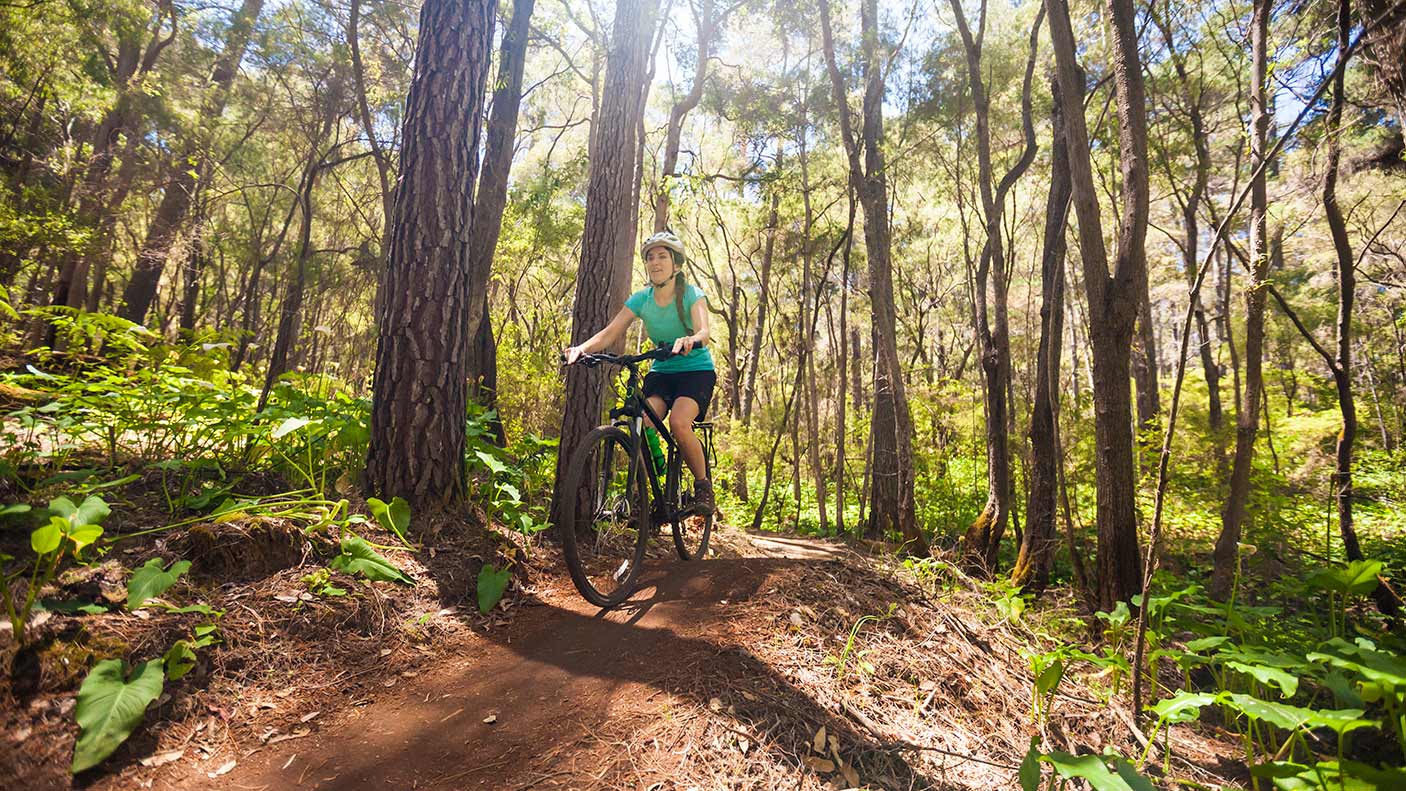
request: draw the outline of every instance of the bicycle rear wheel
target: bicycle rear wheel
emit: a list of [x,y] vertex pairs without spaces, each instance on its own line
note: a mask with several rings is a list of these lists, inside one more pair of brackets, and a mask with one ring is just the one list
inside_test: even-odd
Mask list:
[[[707,515],[691,514],[676,516],[672,521],[672,533],[677,554],[680,559],[687,561],[706,558],[708,543],[714,521],[714,514],[710,511]],[[705,468],[711,481],[711,459],[705,454]]]
[[560,529],[567,566],[576,588],[588,602],[604,608],[618,604],[630,595],[642,564],[648,539],[649,493],[640,449],[625,432],[614,426],[602,426],[589,433],[572,458],[566,481],[567,498],[562,510],[563,522]]

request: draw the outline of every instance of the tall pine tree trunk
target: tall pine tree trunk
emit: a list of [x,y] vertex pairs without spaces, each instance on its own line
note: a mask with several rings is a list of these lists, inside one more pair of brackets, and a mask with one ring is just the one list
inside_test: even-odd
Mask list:
[[462,496],[467,390],[464,353],[470,329],[466,320],[471,301],[466,274],[468,264],[467,236],[474,215],[473,187],[477,172],[480,125],[491,47],[495,4],[489,0],[427,0],[421,8],[414,75],[406,105],[400,171],[387,269],[382,282],[366,484],[369,491],[385,498],[399,495],[419,505],[444,504]]
[[[573,312],[571,343],[581,343],[607,324],[622,307],[627,294],[629,263],[636,260],[634,245],[638,206],[635,199],[639,174],[637,168],[638,131],[644,108],[646,63],[657,7],[655,0],[621,0],[617,5],[601,103],[592,128],[587,203]],[[565,497],[579,497],[581,493],[562,490],[565,471],[583,437],[600,422],[607,371],[573,365],[566,370],[566,391],[550,520],[559,528],[574,529],[560,523]]]

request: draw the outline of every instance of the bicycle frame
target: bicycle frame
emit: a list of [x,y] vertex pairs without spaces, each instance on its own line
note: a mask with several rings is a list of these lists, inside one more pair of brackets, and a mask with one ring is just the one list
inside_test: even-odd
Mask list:
[[[625,429],[637,446],[643,448],[645,440],[644,429],[646,416],[650,419],[658,434],[667,446],[665,470],[655,470],[653,455],[646,450],[642,455],[646,469],[651,473],[647,476],[653,500],[664,503],[668,511],[676,510],[678,504],[666,497],[667,493],[677,493],[681,468],[677,442],[669,431],[663,418],[655,412],[643,395],[640,376],[634,364],[624,366],[628,373],[624,403],[619,407],[612,408],[609,414],[614,424]],[[659,472],[665,472],[665,483],[661,486],[659,479]]]
[[[608,360],[603,355],[593,356],[594,360],[620,365],[627,370],[626,391],[623,404],[610,410],[609,417],[613,424],[625,430],[638,447],[645,448],[645,418],[648,417],[667,447],[665,470],[656,470],[652,453],[643,452],[652,498],[657,502],[664,504],[664,510],[653,523],[657,526],[682,517],[679,499],[682,469],[681,453],[677,441],[667,427],[665,420],[650,405],[642,390],[642,378],[636,367],[642,360],[654,358],[654,352],[628,357],[611,356]],[[697,427],[704,434],[700,438],[706,458],[711,462],[715,461],[711,423],[698,423]],[[635,465],[631,464],[628,474],[632,486]],[[665,473],[665,480],[661,486],[659,472]]]

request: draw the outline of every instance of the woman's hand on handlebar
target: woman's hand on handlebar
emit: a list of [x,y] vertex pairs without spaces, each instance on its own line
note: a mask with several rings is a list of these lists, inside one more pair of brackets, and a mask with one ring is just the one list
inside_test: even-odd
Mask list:
[[562,353],[562,357],[565,365],[574,365],[585,352],[580,346],[569,346],[564,349]]
[[671,353],[675,355],[685,355],[691,352],[696,345],[701,346],[695,336],[689,335],[678,338],[673,344]]

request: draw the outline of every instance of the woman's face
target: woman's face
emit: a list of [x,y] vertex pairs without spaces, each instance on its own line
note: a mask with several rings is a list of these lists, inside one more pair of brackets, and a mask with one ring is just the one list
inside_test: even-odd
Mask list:
[[646,251],[645,261],[647,276],[651,283],[657,286],[662,284],[674,275],[675,267],[673,257],[670,250],[662,245],[657,245]]

